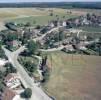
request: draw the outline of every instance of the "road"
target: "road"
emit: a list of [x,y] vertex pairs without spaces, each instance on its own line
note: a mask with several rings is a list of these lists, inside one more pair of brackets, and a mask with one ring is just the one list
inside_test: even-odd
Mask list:
[[16,68],[21,79],[22,84],[26,87],[24,88],[31,88],[32,90],[32,95],[30,99],[31,100],[53,100],[47,95],[46,95],[44,91],[34,83],[34,80],[32,79],[31,78],[20,63],[19,63],[17,59],[19,54],[26,49],[25,48],[23,45],[22,47],[21,47],[17,50],[14,52],[12,52],[7,49],[3,47],[1,48],[4,50],[5,54],[8,58],[8,59],[15,68]]
[[67,47],[62,45],[60,47],[49,49],[39,49],[39,51],[46,52],[50,52],[62,50],[64,47]]
[[39,41],[43,39],[46,35],[51,33],[52,32],[57,30],[63,26],[59,26],[57,27],[56,27],[50,30],[41,36],[33,39],[35,41]]

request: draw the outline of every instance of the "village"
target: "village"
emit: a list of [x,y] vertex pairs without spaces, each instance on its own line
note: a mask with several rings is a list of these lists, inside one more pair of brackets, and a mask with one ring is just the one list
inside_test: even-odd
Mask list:
[[[15,54],[17,49],[24,47],[24,48],[23,52],[20,52],[19,57],[17,59],[22,66],[24,66],[24,68],[33,81],[33,85],[35,83],[37,87],[41,87],[41,83],[43,83],[47,80],[45,78],[47,74],[48,69],[47,64],[47,57],[46,55],[42,56],[41,52],[45,52],[58,51],[60,50],[69,54],[79,54],[94,55],[101,56],[101,37],[96,31],[96,36],[91,35],[87,34],[87,31],[77,28],[83,26],[89,27],[94,26],[101,28],[101,16],[98,16],[94,14],[86,14],[88,15],[77,17],[79,18],[73,18],[66,20],[53,20],[48,23],[48,24],[43,26],[39,25],[35,27],[30,26],[30,23],[26,23],[26,25],[22,27],[19,27],[17,23],[10,22],[6,23],[5,24],[5,25],[7,29],[0,32],[0,74],[1,72],[0,77],[2,77],[0,80],[0,100],[25,100],[25,98],[30,98],[32,93],[30,89],[29,88],[25,89],[25,85],[24,87],[21,77],[22,78],[17,68],[11,65],[11,63],[9,59],[5,55],[4,51],[6,51],[5,48],[11,52],[12,54],[12,59],[13,57],[13,51]],[[36,64],[32,61],[31,60],[27,60],[27,57],[30,57],[31,59],[35,59],[36,63]],[[37,74],[32,75],[35,70]]]

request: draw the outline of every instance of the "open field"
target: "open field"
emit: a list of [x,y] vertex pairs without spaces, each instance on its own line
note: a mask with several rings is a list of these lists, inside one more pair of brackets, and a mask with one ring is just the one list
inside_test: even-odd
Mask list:
[[45,90],[47,91],[57,99],[55,100],[101,100],[101,79],[100,75],[101,71],[101,57],[92,56],[82,55],[70,55],[63,52],[53,52],[48,55],[48,65],[49,65],[51,69],[51,73],[49,81],[44,85]]
[[[44,25],[48,23],[49,21],[57,19],[56,15],[57,17],[57,14],[60,20],[61,18],[61,20],[70,18],[80,16],[78,14],[74,13],[71,14],[66,12],[68,11],[64,9],[54,9],[56,8],[52,9],[46,8],[47,9],[39,8],[34,9],[36,8],[28,8],[30,9],[26,8],[24,10],[26,9],[26,12],[21,12],[20,10],[20,13],[18,9],[17,8],[17,13],[21,14],[19,15],[20,16],[13,19],[9,19],[8,21],[13,21],[17,23],[22,23],[20,22],[25,23],[30,22],[32,26],[39,25]],[[50,16],[50,13],[53,12],[53,16]],[[65,18],[62,17],[66,16],[65,17]],[[21,10],[23,11],[23,9]]]
[[[0,21],[2,22],[13,21],[18,23],[22,23],[20,22],[24,23],[29,22],[33,25],[43,24],[47,24],[48,22],[49,21],[57,18],[56,16],[57,14],[60,19],[67,19],[72,17],[76,17],[82,15],[83,15],[89,12],[89,10],[81,9],[83,10],[75,9],[68,9],[52,8],[0,8]],[[96,13],[101,14],[101,11],[97,10],[90,10],[90,12],[94,13],[98,12]],[[53,16],[49,16],[49,15],[52,11],[53,12]],[[65,18],[62,17],[65,16]]]
[[91,26],[80,26],[82,27],[77,27],[77,29],[82,29],[84,31],[91,32],[95,33],[93,32],[98,33],[96,32],[100,33],[99,32],[101,33],[101,29],[99,25],[99,27]]

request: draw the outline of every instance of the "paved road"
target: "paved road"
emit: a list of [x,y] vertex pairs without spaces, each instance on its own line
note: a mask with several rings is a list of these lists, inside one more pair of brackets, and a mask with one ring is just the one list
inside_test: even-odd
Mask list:
[[14,52],[10,52],[10,51],[3,47],[2,47],[5,52],[5,54],[8,58],[8,59],[14,67],[16,67],[17,70],[19,75],[20,75],[21,81],[26,88],[31,88],[32,90],[32,96],[30,100],[52,100],[49,96],[44,93],[46,92],[42,92],[44,91],[35,84],[33,79],[31,79],[31,78],[27,73],[21,64],[19,64],[18,60],[17,62],[18,55],[26,48],[24,46],[18,49],[18,50]]

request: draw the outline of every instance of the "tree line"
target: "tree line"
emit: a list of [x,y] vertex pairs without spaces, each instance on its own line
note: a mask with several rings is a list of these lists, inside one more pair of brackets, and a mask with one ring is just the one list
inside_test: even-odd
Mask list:
[[41,3],[36,3],[32,2],[30,3],[0,3],[0,8],[9,7],[9,8],[12,7],[18,8],[29,7],[35,7],[46,8],[48,7],[53,8],[51,7],[60,8],[83,8],[96,9],[101,9],[101,2],[53,2],[49,3],[51,2]]

